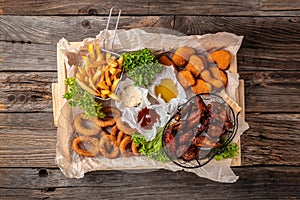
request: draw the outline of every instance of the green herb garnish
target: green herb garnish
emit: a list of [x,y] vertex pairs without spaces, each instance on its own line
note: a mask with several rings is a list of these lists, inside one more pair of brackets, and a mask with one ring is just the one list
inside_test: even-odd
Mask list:
[[154,55],[152,51],[146,48],[145,48],[138,51],[125,53],[121,55],[124,57],[123,67],[126,73],[127,72],[138,66],[144,65],[147,64],[158,63],[158,61],[156,60]]
[[135,83],[136,86],[146,87],[150,85],[153,81],[155,77],[155,74],[162,72],[163,68],[163,66],[159,63],[152,51],[146,48],[145,48],[138,51],[126,53],[122,54],[122,55],[124,59],[123,66],[124,70],[128,73],[128,77],[132,79]]
[[139,148],[139,152],[143,155],[148,157],[149,158],[162,162],[166,162],[170,161],[170,160],[163,150],[162,142],[162,138],[163,128],[159,128],[157,132],[156,137],[151,141],[146,141],[145,137],[142,135],[133,134],[132,137],[133,141]]
[[221,153],[214,156],[214,159],[218,161],[224,159],[229,158],[233,158],[238,155],[238,144],[236,143],[231,143],[225,147],[221,149]]
[[152,83],[155,77],[155,74],[159,73],[163,71],[163,66],[160,64],[152,63],[154,64],[149,64],[141,66],[139,66],[129,71],[127,75],[130,78],[134,81],[136,86],[147,87]]
[[70,87],[69,88],[69,92],[68,90],[62,97],[68,100],[71,107],[78,106],[82,109],[83,109],[85,114],[85,118],[91,117],[95,117],[104,118],[106,114],[101,111],[102,107],[103,107],[101,103],[96,102],[93,96],[89,93],[81,89],[77,82],[75,78],[69,78],[65,79],[65,84]]

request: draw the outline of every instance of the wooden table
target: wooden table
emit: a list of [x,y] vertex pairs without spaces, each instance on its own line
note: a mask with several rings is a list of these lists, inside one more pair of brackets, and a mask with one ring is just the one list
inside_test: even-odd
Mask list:
[[[104,1],[84,0],[80,1],[70,0],[53,1],[45,0],[1,0],[0,5],[0,168],[0,199],[56,199],[60,198],[71,199],[82,199],[89,197],[100,199],[226,199],[299,199],[300,195],[300,89],[300,0],[279,1],[275,0],[243,1],[232,0],[228,3],[215,0],[209,1],[186,1],[180,0],[169,3],[156,0]],[[241,177],[235,184],[221,184],[197,177],[193,174],[184,172],[172,172],[164,170],[152,171],[100,171],[88,173],[83,179],[69,179],[62,174],[55,164],[56,127],[53,125],[51,83],[57,82],[56,43],[63,37],[70,41],[80,41],[87,37],[93,37],[105,27],[109,10],[114,4],[122,8],[122,16],[119,28],[160,27],[172,29],[188,34],[201,34],[225,31],[245,36],[237,57],[240,76],[245,82],[246,120],[251,128],[241,136],[242,167],[233,167],[234,172]]]

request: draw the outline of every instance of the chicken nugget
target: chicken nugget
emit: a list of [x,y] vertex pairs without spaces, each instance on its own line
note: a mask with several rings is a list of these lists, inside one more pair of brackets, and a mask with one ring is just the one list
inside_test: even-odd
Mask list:
[[189,62],[185,68],[185,70],[190,71],[193,76],[196,77],[204,70],[205,66],[205,64],[201,58],[196,55],[192,55],[190,58]]
[[175,72],[177,72],[177,69],[174,63],[170,60],[168,56],[164,55],[163,55],[158,58],[158,62],[164,65],[168,66],[172,66],[173,67]]
[[220,71],[219,68],[216,66],[213,66],[209,67],[209,70],[213,78],[220,80],[222,80],[222,75],[220,73],[221,69]]
[[217,66],[212,66],[208,68],[210,69],[209,70],[214,78],[219,80],[223,82],[224,86],[226,87],[228,79],[227,81],[227,75],[224,71],[220,70]]
[[227,73],[223,72],[225,71],[219,70],[220,74],[222,78],[221,80],[223,83],[226,88],[228,82]]
[[194,86],[191,87],[191,89],[194,94],[209,93],[212,91],[212,86],[208,83],[204,81],[201,79],[196,79],[195,82],[196,82]]
[[183,87],[186,88],[195,84],[195,80],[190,72],[185,70],[181,70],[183,71],[178,72],[177,76],[178,80]]
[[230,52],[226,50],[218,50],[209,54],[208,59],[208,61],[212,63],[215,62],[217,65],[219,69],[224,70],[228,69],[231,61],[232,57]]
[[184,46],[185,47],[179,47],[175,52],[172,57],[172,60],[176,66],[180,67],[184,67],[188,62],[191,56],[195,54],[195,50],[192,48]]

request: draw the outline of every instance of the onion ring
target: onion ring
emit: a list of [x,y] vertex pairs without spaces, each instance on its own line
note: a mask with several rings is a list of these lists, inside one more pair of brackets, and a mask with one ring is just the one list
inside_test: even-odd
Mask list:
[[[73,150],[79,155],[82,156],[91,157],[96,156],[99,152],[98,146],[98,142],[99,142],[97,138],[86,136],[80,136],[78,137],[77,137],[73,140],[72,145]],[[86,144],[90,146],[90,150],[85,148],[80,147],[80,144],[82,144],[85,146],[84,144]]]
[[116,125],[112,127],[110,135],[111,134],[113,136],[117,136],[119,130],[117,126]]
[[120,146],[122,140],[123,140],[125,133],[124,132],[120,130],[117,136],[117,141],[116,141],[118,146]]
[[115,120],[119,130],[120,130],[129,135],[131,135],[133,133],[137,133],[137,130],[132,128],[128,125],[123,123],[121,119],[122,118],[116,118]]
[[138,148],[134,142],[132,142],[132,146],[131,146],[133,154],[136,156],[140,156],[141,155],[138,150]]
[[103,128],[104,127],[108,127],[113,126],[116,122],[114,118],[115,117],[106,117],[103,119],[98,119],[98,125]]
[[[131,135],[130,137],[129,135],[125,137],[121,142],[119,147],[120,149],[120,153],[121,151],[122,156],[127,157],[131,156],[132,154],[132,152],[127,150],[130,149],[131,149],[131,145],[132,140]],[[130,148],[128,148],[129,146]]]
[[115,142],[111,141],[109,135],[103,135],[100,140],[98,145],[100,153],[105,157],[111,159],[118,157],[119,153],[119,149]]
[[[74,126],[77,131],[78,132],[84,135],[90,136],[97,135],[101,129],[101,128],[98,124],[98,123],[97,119],[93,117],[89,117],[88,119],[84,118],[84,113],[81,113],[76,116],[74,120]],[[87,122],[85,121],[91,122],[93,124],[93,128],[91,128],[84,126],[84,122]]]
[[121,113],[120,110],[115,107],[105,107],[101,109],[102,112],[107,113],[112,113],[114,118],[120,118],[121,117]]

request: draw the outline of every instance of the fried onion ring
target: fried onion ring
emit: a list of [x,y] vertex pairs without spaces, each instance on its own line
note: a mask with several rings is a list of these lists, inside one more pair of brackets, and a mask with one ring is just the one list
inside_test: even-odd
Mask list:
[[[81,113],[76,116],[74,120],[74,126],[77,131],[78,132],[84,135],[90,136],[97,135],[101,129],[101,128],[98,124],[98,122],[96,118],[92,117],[89,117],[87,120],[84,116],[84,113]],[[87,128],[87,123],[91,123],[93,126],[92,128],[88,127]]]
[[122,140],[123,140],[125,133],[124,132],[120,130],[117,136],[117,141],[116,141],[118,146],[120,146]]
[[[92,157],[97,155],[99,151],[98,146],[98,139],[93,137],[85,136],[81,136],[77,137],[73,140],[72,145],[73,150],[79,155],[81,156]],[[81,144],[85,147],[83,149],[80,144]],[[91,148],[86,148],[86,147],[90,147]]]
[[119,147],[120,149],[120,153],[121,151],[122,156],[127,157],[131,156],[132,154],[132,152],[128,149],[131,149],[131,144],[132,140],[131,136],[126,136],[121,142]]
[[111,135],[103,135],[100,140],[98,145],[100,153],[105,157],[111,159],[118,157],[119,153],[119,149],[115,142],[114,142],[110,140],[112,138],[108,137]]
[[112,127],[110,135],[111,134],[113,136],[117,136],[119,130],[117,126],[118,125],[116,125]]
[[103,119],[98,119],[98,125],[101,127],[108,127],[113,126],[116,122],[114,118],[115,117],[106,117]]
[[131,135],[133,133],[137,133],[137,131],[129,126],[129,125],[123,123],[121,119],[122,118],[116,118],[115,121],[116,119],[116,123],[118,127],[118,129],[129,135]]
[[133,154],[136,156],[140,156],[141,155],[138,150],[138,148],[134,142],[132,142],[132,146],[131,146]]
[[114,118],[120,118],[121,117],[121,113],[120,110],[115,107],[105,107],[101,109],[101,111],[107,114],[108,113],[112,113]]

